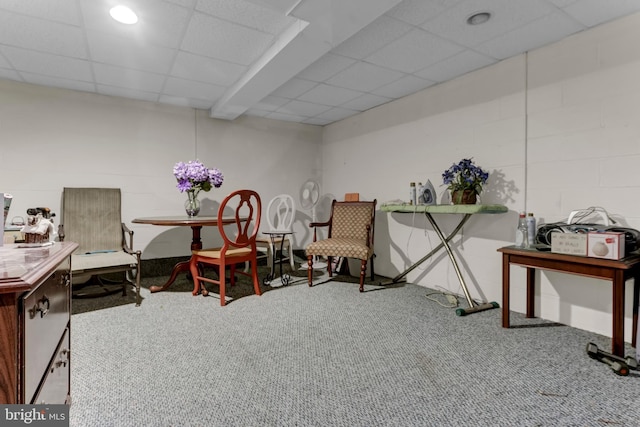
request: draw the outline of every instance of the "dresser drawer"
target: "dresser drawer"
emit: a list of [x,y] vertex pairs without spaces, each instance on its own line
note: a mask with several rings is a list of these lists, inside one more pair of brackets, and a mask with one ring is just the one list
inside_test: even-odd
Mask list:
[[70,397],[69,393],[70,383],[70,343],[69,330],[66,329],[62,340],[55,353],[42,384],[36,395],[31,403],[36,404],[69,404]]
[[24,338],[23,363],[24,402],[30,402],[39,386],[53,358],[59,343],[68,325],[70,316],[70,294],[69,259],[67,259],[39,286],[25,296],[23,300]]

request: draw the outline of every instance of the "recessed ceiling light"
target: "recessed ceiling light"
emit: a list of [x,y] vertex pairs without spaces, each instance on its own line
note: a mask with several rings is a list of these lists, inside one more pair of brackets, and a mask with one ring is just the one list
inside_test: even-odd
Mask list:
[[478,25],[482,24],[486,22],[490,19],[491,15],[489,12],[480,12],[472,15],[466,21],[468,25]]
[[123,5],[119,5],[114,7],[110,10],[110,14],[112,18],[121,23],[126,24],[134,24],[138,22],[138,18],[136,14],[129,8]]

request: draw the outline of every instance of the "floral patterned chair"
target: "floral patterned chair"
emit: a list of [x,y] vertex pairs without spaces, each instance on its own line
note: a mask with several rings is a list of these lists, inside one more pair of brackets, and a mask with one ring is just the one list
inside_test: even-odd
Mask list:
[[[374,280],[374,265],[373,261],[374,249],[374,229],[376,200],[370,201],[346,202],[339,202],[333,199],[330,219],[326,222],[310,222],[310,227],[314,228],[313,242],[307,246],[306,251],[308,262],[308,284],[312,287],[313,265],[313,256],[323,256],[328,257],[328,273],[332,278],[332,257],[356,258],[361,260],[359,291],[364,292],[364,280],[366,273],[367,261],[371,259],[371,279]],[[317,227],[328,227],[328,238],[321,240],[317,240]]]

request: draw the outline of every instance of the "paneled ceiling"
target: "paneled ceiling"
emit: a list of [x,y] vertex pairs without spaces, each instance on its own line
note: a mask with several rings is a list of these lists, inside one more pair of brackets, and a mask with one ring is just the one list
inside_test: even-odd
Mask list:
[[[0,0],[0,78],[48,86],[209,110],[211,117],[231,120],[243,114],[317,125],[328,124],[437,84],[620,17],[640,11],[640,0]],[[109,10],[117,4],[128,5],[140,18],[134,26],[118,23],[110,17]],[[490,12],[490,19],[481,25],[469,25],[466,19],[479,12]]]

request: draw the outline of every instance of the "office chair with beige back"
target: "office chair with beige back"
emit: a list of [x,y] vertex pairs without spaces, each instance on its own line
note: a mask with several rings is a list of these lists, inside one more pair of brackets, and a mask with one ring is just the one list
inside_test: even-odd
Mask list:
[[[310,227],[314,228],[313,242],[307,246],[306,253],[308,260],[308,284],[312,287],[313,265],[313,256],[323,256],[328,258],[328,273],[332,278],[332,257],[356,258],[361,260],[359,291],[364,292],[364,280],[366,273],[367,262],[370,258],[371,272],[371,280],[374,280],[374,267],[373,263],[374,245],[374,229],[376,201],[340,202],[333,199],[330,219],[326,222],[311,222]],[[328,237],[323,240],[317,240],[317,227],[328,227]]]
[[[194,281],[193,296],[201,293],[206,296],[210,292],[205,288],[205,283],[219,284],[220,306],[226,306],[226,267],[230,266],[230,285],[235,285],[235,274],[242,274],[252,278],[255,294],[261,295],[260,285],[257,274],[257,255],[256,242],[261,216],[261,201],[259,195],[253,190],[238,190],[228,195],[221,203],[218,212],[218,218],[224,217],[226,207],[233,207],[235,220],[232,224],[224,226],[223,221],[218,221],[218,229],[223,242],[222,247],[197,250],[193,250],[190,262],[190,271]],[[205,271],[202,267],[207,265],[217,266],[218,274],[218,279],[209,278],[205,276]],[[235,269],[237,265],[249,262],[250,266],[250,273]]]
[[[140,263],[141,251],[133,251],[133,233],[121,220],[121,191],[117,188],[64,188],[62,200],[62,217],[59,229],[59,240],[77,242],[80,247],[72,254],[71,262],[73,294],[74,298],[99,296],[121,291],[125,297],[129,284],[135,288],[137,306],[141,304],[140,289]],[[114,276],[122,276],[121,280],[114,280]]]

